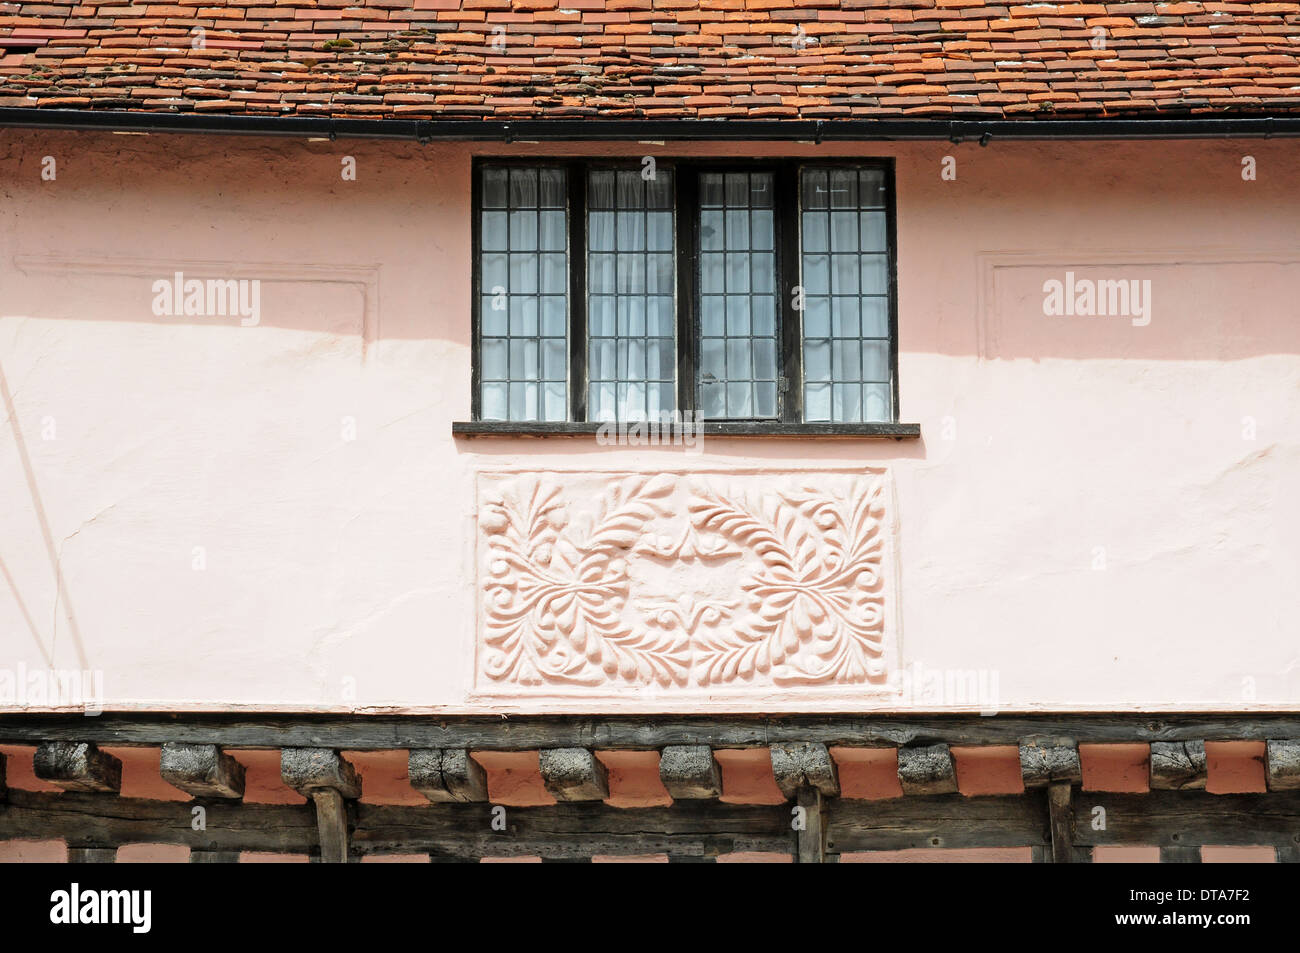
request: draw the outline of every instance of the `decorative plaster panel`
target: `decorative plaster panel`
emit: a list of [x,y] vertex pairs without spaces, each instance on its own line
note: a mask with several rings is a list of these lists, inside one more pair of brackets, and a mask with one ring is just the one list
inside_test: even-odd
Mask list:
[[480,691],[603,694],[638,688],[667,695],[767,689],[885,689],[897,642],[892,485],[885,469],[864,469],[853,472],[740,473],[480,472],[478,479],[478,575],[480,591],[476,682]]

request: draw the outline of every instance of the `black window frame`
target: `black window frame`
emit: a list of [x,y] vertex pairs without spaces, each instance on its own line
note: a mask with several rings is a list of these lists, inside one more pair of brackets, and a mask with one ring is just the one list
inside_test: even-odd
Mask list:
[[[673,170],[675,297],[676,412],[683,415],[698,410],[701,330],[698,311],[700,288],[699,183],[702,172],[769,171],[773,173],[778,340],[778,372],[785,382],[778,387],[777,417],[697,421],[704,434],[740,436],[875,436],[899,438],[920,436],[920,425],[900,422],[900,386],[898,370],[898,320],[895,161],[892,157],[762,158],[708,158],[655,156],[656,167]],[[586,419],[589,391],[587,290],[587,174],[593,170],[627,170],[640,167],[640,157],[478,156],[473,157],[471,197],[472,220],[471,421],[453,423],[453,433],[460,436],[591,434],[610,424]],[[803,314],[794,304],[795,289],[801,282],[800,173],[803,168],[879,170],[884,176],[888,280],[888,321],[891,415],[888,421],[836,422],[804,421]],[[567,421],[481,419],[482,188],[484,167],[565,168],[568,199],[566,249],[569,271]]]

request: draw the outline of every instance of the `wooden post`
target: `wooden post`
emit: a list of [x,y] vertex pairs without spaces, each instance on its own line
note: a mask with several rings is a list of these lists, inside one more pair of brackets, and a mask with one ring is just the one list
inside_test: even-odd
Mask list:
[[348,858],[347,837],[347,818],[345,801],[339,790],[332,788],[317,788],[310,793],[315,805],[320,842],[320,858],[322,863],[346,863]]
[[1161,846],[1160,850],[1160,863],[1202,863],[1200,846]]
[[1068,863],[1074,861],[1073,836],[1074,817],[1072,803],[1072,784],[1068,781],[1053,781],[1048,785],[1047,794],[1050,821],[1051,841],[1051,858],[1053,863]]
[[189,859],[189,863],[240,863],[240,852],[236,851],[192,850]]
[[68,848],[68,863],[116,863],[116,848],[87,847]]
[[346,863],[348,859],[348,820],[345,800],[355,800],[361,796],[361,784],[352,765],[333,750],[321,748],[284,748],[281,753],[282,778],[286,785],[311,799],[315,807],[321,858],[323,863]]
[[840,791],[836,766],[826,746],[820,743],[799,742],[771,745],[770,755],[775,781],[784,795],[797,802],[791,816],[794,833],[793,860],[797,863],[824,863],[826,859],[825,798],[838,796]]
[[803,828],[796,830],[796,850],[794,859],[796,863],[826,863],[825,800],[822,791],[814,787],[805,786],[798,790],[796,800],[803,814]]

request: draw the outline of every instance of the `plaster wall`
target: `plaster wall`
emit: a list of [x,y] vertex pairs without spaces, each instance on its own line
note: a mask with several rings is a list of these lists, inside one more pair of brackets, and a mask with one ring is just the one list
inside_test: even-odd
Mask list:
[[[51,670],[99,672],[105,709],[511,711],[1284,710],[1300,696],[1296,615],[1300,569],[1300,153],[1290,141],[803,145],[462,145],[4,131],[0,141],[0,659],[13,687],[0,709],[60,707],[29,680]],[[470,418],[471,157],[527,154],[888,156],[896,160],[901,420],[921,423],[921,440],[704,438],[702,450],[599,446],[593,439],[452,438],[451,422]],[[495,679],[486,668],[492,541],[486,514],[506,470],[566,495],[576,518],[630,474],[667,480],[665,526],[698,501],[698,480],[761,508],[809,487],[847,501],[879,489],[879,651],[867,676],[788,679],[774,661],[709,681],[642,678],[595,664],[584,681]],[[174,275],[260,280],[260,319],[154,316],[151,284]],[[1043,283],[1075,277],[1151,281],[1150,319],[1043,315]],[[737,599],[740,576],[698,559],[660,560],[659,595]],[[791,520],[824,555],[828,532],[797,507]],[[356,181],[341,179],[343,156],[356,158]],[[1242,180],[1244,155],[1256,158],[1257,179]],[[945,155],[956,157],[956,180],[940,177]],[[55,158],[57,179],[42,180],[44,156]]]

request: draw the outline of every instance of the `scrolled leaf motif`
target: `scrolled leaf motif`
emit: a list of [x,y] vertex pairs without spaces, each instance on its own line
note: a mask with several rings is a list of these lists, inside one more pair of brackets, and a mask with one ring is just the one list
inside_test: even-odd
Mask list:
[[664,511],[660,501],[673,490],[671,482],[662,478],[629,478],[615,485],[602,503],[596,524],[585,537],[570,528],[558,485],[545,490],[535,479],[526,503],[518,502],[521,494],[510,494],[488,506],[489,574],[494,578],[487,584],[485,672],[489,678],[529,685],[551,680],[595,685],[609,678],[666,685],[684,683],[689,669],[688,648],[656,632],[637,632],[621,616],[629,585],[626,561],[617,554],[630,549],[643,532],[645,523]]
[[[884,615],[879,585],[883,546],[879,522],[879,486],[870,495],[846,501],[807,491],[781,497],[765,493],[759,501],[736,500],[704,487],[698,490],[699,503],[691,508],[699,529],[710,529],[750,546],[760,558],[762,569],[743,587],[751,600],[752,611],[732,629],[701,645],[696,675],[704,685],[770,669],[777,684],[856,683],[883,676]],[[809,522],[819,530],[820,542],[808,528]]]

